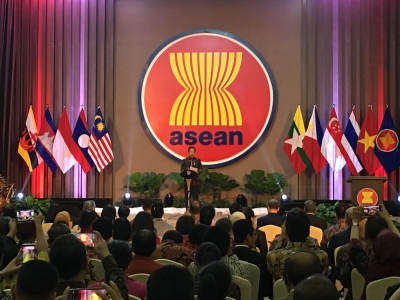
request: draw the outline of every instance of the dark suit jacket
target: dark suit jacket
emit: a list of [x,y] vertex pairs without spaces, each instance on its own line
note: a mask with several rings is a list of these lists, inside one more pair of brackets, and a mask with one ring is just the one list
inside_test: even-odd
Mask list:
[[331,266],[333,270],[333,275],[334,273],[335,265],[334,256],[334,252],[336,248],[344,245],[349,243],[350,241],[350,235],[351,227],[350,227],[345,230],[337,233],[333,235],[332,236],[329,241],[328,244],[327,248],[327,252],[329,260],[329,265]]
[[257,219],[257,228],[268,225],[273,225],[281,227],[282,223],[282,217],[275,213],[269,213],[268,215],[261,217]]
[[198,168],[198,172],[197,172],[192,180],[191,186],[192,185],[199,185],[199,178],[198,173],[199,175],[202,171],[203,167],[200,159],[195,157],[191,158],[188,157],[188,158],[183,159],[181,163],[181,173],[186,170],[189,170],[191,166],[192,167]]
[[266,254],[268,253],[268,247],[267,243],[266,236],[265,232],[261,231],[262,230],[257,230],[257,234],[256,247],[258,247],[261,253]]
[[247,247],[242,247],[240,246],[233,249],[233,253],[237,255],[240,260],[256,265],[260,269],[260,273],[259,292],[258,299],[262,299],[268,296],[272,296],[273,292],[273,282],[271,273],[267,270],[267,259],[265,254],[257,253],[259,252],[254,251]]
[[316,227],[320,228],[323,232],[327,229],[327,222],[323,219],[316,216],[312,214],[307,214],[309,221],[310,221],[310,225]]

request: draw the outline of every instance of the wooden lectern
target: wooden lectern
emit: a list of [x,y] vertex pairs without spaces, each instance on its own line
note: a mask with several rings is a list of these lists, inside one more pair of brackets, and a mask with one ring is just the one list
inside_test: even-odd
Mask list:
[[365,188],[370,188],[374,190],[377,194],[378,196],[378,204],[383,204],[383,183],[387,181],[387,177],[381,176],[383,177],[367,176],[350,176],[346,181],[351,183],[351,200],[354,205],[359,205],[357,201],[357,196],[360,191]]

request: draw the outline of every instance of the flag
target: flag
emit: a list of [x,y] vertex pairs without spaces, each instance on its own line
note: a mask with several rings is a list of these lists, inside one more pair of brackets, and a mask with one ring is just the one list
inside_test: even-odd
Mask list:
[[305,132],[305,128],[300,108],[300,106],[298,106],[292,123],[284,143],[284,150],[290,161],[296,173],[299,173],[304,170],[307,166],[311,164],[306,154],[303,149],[303,140]]
[[375,154],[379,160],[386,172],[388,174],[397,169],[400,165],[400,153],[399,140],[393,120],[391,116],[389,108],[387,108],[384,115],[380,128],[376,137],[374,151]]
[[90,136],[84,111],[82,107],[72,135],[72,140],[70,146],[71,153],[72,153],[76,160],[81,166],[84,172],[87,174],[94,165],[94,163],[89,154],[88,151]]
[[355,111],[354,106],[349,117],[349,120],[341,139],[341,143],[343,147],[341,150],[344,158],[352,174],[354,175],[360,172],[363,168],[359,161],[359,160],[356,154],[356,149],[358,138],[360,131],[359,123],[358,122]]
[[367,110],[361,129],[357,144],[356,152],[365,169],[370,176],[380,167],[379,161],[375,154],[374,155],[375,140],[377,133],[377,129],[376,122],[373,117],[372,112],[371,105]]
[[318,174],[323,167],[327,164],[327,161],[321,152],[321,146],[323,137],[323,133],[317,111],[316,110],[316,106],[314,106],[313,112],[311,118],[309,122],[308,127],[303,140],[303,149],[307,156],[310,160],[316,174]]
[[35,121],[32,106],[30,106],[27,118],[25,124],[25,126],[20,136],[18,148],[18,152],[24,160],[28,167],[30,172],[34,169],[40,164],[41,160],[40,156],[36,153],[36,143],[38,132]]
[[53,146],[56,130],[49,108],[46,108],[44,116],[42,119],[41,126],[38,137],[36,145],[36,150],[51,170],[53,172],[57,170],[58,166],[53,156]]
[[74,165],[76,161],[74,157],[71,153],[69,148],[72,140],[72,133],[67,113],[64,106],[60,120],[57,132],[56,133],[53,146],[53,155],[60,169],[64,174]]
[[111,140],[105,125],[102,113],[100,107],[98,107],[94,121],[89,143],[89,154],[93,161],[97,169],[100,173],[114,158],[112,148]]

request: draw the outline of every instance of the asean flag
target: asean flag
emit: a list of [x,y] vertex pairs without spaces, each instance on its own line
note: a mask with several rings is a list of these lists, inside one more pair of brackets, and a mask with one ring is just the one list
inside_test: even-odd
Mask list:
[[307,156],[310,160],[316,174],[318,174],[323,167],[327,164],[327,161],[321,152],[321,146],[323,137],[323,133],[319,118],[316,109],[315,105],[313,111],[311,118],[309,122],[308,127],[303,140],[303,149]]
[[71,153],[72,153],[76,160],[81,166],[84,172],[84,173],[88,173],[94,165],[94,163],[89,154],[88,151],[90,136],[84,110],[82,107],[72,135],[72,140],[70,146]]
[[69,122],[68,115],[64,106],[60,120],[57,132],[54,140],[53,151],[53,155],[60,169],[64,174],[74,165],[76,161],[69,148],[72,140],[72,131]]

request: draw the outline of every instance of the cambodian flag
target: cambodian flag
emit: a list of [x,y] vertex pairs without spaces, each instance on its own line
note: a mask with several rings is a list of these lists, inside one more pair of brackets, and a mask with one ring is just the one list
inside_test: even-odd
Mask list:
[[56,129],[50,112],[48,106],[42,119],[41,126],[36,143],[36,150],[51,170],[53,172],[57,170],[58,166],[53,156],[53,146],[54,140],[56,133]]

